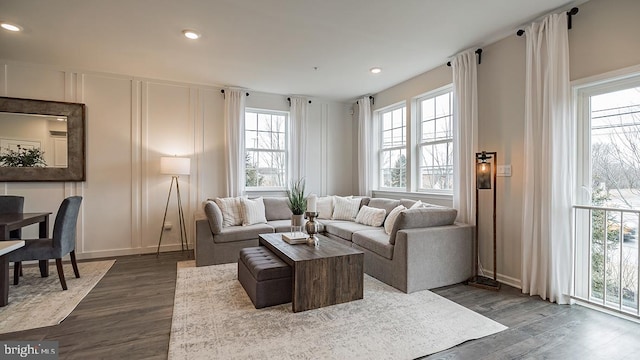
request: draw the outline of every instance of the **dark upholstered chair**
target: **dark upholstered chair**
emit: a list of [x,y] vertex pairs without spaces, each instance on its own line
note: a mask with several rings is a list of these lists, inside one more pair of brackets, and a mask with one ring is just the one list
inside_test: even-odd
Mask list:
[[17,285],[19,281],[19,272],[22,261],[55,259],[59,278],[63,290],[67,290],[62,263],[62,257],[69,253],[76,278],[80,277],[76,261],[75,253],[77,220],[82,199],[82,196],[75,196],[64,199],[56,216],[53,231],[53,237],[49,239],[25,239],[25,246],[10,253],[7,260],[15,263],[14,268],[14,285]]
[[[2,195],[0,198],[0,214],[15,213],[22,213],[24,205],[24,197],[20,196],[6,195]],[[21,239],[21,229],[17,229],[10,232],[10,239]]]

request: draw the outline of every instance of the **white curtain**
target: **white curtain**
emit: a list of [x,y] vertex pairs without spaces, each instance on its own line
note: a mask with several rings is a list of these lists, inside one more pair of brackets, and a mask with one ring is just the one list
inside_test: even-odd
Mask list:
[[371,196],[372,192],[371,179],[372,179],[371,168],[371,163],[372,159],[371,155],[372,123],[372,114],[371,101],[368,95],[358,100],[357,115],[358,113],[358,195]]
[[304,179],[306,172],[305,166],[306,160],[306,124],[308,120],[308,99],[303,97],[294,97],[290,97],[291,105],[290,111],[291,117],[291,162],[291,172],[293,180]]
[[475,154],[477,150],[477,124],[478,120],[477,99],[477,63],[475,51],[470,50],[458,54],[451,62],[453,73],[454,115],[454,165],[454,180],[453,205],[458,211],[457,221],[475,225]]
[[245,97],[246,97],[245,91],[238,89],[225,89],[224,98],[224,116],[225,138],[225,162],[227,182],[227,196],[234,197],[242,195],[244,188],[245,175],[244,142]]
[[567,17],[565,12],[548,16],[538,23],[534,23],[525,29],[526,41],[525,145],[524,168],[524,202],[522,226],[522,291],[561,304],[569,303],[572,258],[571,217],[573,175],[572,170],[573,148],[573,135],[570,112],[569,55]]

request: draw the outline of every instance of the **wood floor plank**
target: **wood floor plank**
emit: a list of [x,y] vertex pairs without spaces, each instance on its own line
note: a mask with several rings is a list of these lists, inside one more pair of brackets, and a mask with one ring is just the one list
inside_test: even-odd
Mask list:
[[[120,257],[106,275],[77,307],[60,325],[0,335],[0,340],[59,341],[60,359],[167,359],[176,278],[176,262],[194,258],[186,252],[161,253],[156,259],[155,254]],[[634,360],[640,358],[639,324],[581,307],[556,305],[521,293],[519,289],[503,286],[499,292],[490,291],[461,284],[433,290],[435,293],[503,324],[510,328],[494,335],[464,343],[424,359],[607,359]]]

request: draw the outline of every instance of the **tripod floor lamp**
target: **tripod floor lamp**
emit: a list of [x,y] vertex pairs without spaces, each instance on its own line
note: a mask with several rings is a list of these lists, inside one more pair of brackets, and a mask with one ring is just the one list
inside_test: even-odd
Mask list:
[[[500,289],[500,284],[497,280],[497,254],[496,247],[497,243],[496,228],[496,208],[497,152],[486,152],[476,153],[476,198],[475,219],[476,223],[474,251],[473,276],[468,282],[469,285],[496,291]],[[479,190],[492,189],[493,182],[493,272],[493,279],[478,275],[479,241],[478,243],[479,213],[478,208],[479,198],[478,200]],[[492,170],[492,162],[493,164],[493,173]]]
[[181,250],[189,250],[186,229],[179,185],[179,175],[190,175],[190,158],[182,157],[161,157],[160,166],[160,174],[172,175],[172,178],[165,208],[157,250],[157,255],[158,257],[163,234],[165,229],[165,225],[169,203],[174,182],[176,183],[177,196],[177,200],[181,246]]

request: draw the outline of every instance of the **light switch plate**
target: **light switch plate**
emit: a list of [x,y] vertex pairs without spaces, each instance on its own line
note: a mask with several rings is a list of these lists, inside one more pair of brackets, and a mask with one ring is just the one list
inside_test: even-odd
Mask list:
[[511,175],[511,166],[510,164],[508,165],[498,165],[497,168],[497,176],[506,177],[510,177]]

